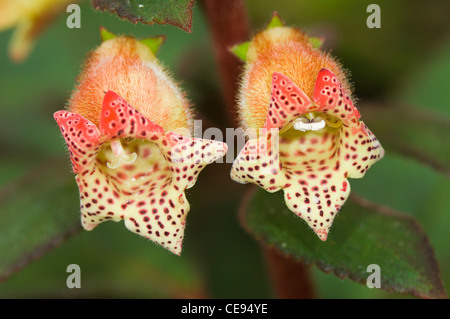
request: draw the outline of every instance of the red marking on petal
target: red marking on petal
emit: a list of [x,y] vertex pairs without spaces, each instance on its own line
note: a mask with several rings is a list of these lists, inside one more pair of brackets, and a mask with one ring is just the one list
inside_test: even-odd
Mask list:
[[286,76],[280,73],[274,72],[272,79],[272,85],[271,98],[266,121],[264,128],[281,128],[288,124],[297,117],[307,112],[308,107],[312,104],[307,95]]
[[165,157],[169,160],[171,169],[176,186],[184,190],[184,189],[192,187],[195,183],[199,174],[204,167],[222,157],[226,154],[227,148],[226,143],[216,141],[197,138],[192,138],[180,135],[173,132],[168,132],[163,139],[167,143],[161,143],[161,147],[164,151],[165,154],[171,154],[170,157]]
[[138,111],[128,104],[125,100],[115,93],[109,90],[104,97],[100,122],[100,129],[103,138],[112,139],[117,138],[132,137],[142,139],[153,139],[159,136],[163,133],[163,128],[149,120]]
[[326,241],[328,236],[328,234],[326,230],[324,229],[318,229],[316,230],[315,231],[315,232],[322,241]]
[[275,192],[287,184],[285,174],[280,169],[279,153],[273,137],[269,137],[265,131],[259,139],[252,139],[248,141],[238,155],[233,164],[231,171],[231,178],[235,181],[241,183],[253,183],[258,185],[270,192]]
[[327,109],[326,113],[334,116],[345,123],[352,124],[352,120],[357,120],[360,118],[360,114],[350,98],[342,87],[336,75],[327,69],[322,69],[319,73],[316,82],[313,97],[314,102],[316,103],[318,107],[317,111],[321,112]]
[[348,176],[352,178],[359,178],[363,177],[368,169],[376,162],[384,156],[384,151],[380,143],[377,139],[362,121],[359,121],[357,126],[351,127],[341,126],[341,141],[346,147],[345,152],[342,152],[341,156],[344,168],[343,169],[348,171]]
[[78,174],[91,164],[94,159],[93,153],[97,151],[99,145],[100,133],[97,127],[92,122],[78,114],[73,113],[66,111],[59,111],[54,113],[54,117],[61,131],[69,150],[74,173]]

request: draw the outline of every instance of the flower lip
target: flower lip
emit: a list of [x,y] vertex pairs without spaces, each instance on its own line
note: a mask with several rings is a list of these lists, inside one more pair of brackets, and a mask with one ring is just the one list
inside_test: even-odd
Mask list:
[[[54,116],[59,126],[68,147],[80,194],[82,219],[83,227],[89,231],[105,220],[119,221],[123,219],[127,228],[161,245],[176,254],[180,254],[186,218],[190,204],[186,201],[184,191],[194,185],[201,170],[208,164],[223,156],[227,151],[226,143],[187,137],[171,132],[165,133],[162,127],[152,122],[141,114],[114,92],[108,91],[105,95],[102,106],[99,128],[79,114],[63,111],[56,112]],[[136,153],[136,157],[128,158],[130,163],[116,163],[117,167],[113,169],[107,165],[108,159],[118,156],[125,156],[126,153]]]
[[[348,197],[351,188],[346,178],[361,178],[369,168],[384,155],[384,151],[376,138],[360,119],[360,114],[334,74],[329,69],[322,69],[318,74],[312,100],[296,85],[283,74],[275,72],[272,78],[272,92],[264,128],[266,133],[261,135],[256,139],[249,140],[236,159],[231,170],[232,179],[241,183],[255,183],[271,193],[283,189],[287,207],[307,223],[321,240],[326,240],[331,226],[336,215]],[[279,133],[279,145],[269,142],[269,135]],[[312,124],[313,118],[321,118],[315,122],[321,124]],[[268,130],[273,132],[267,135]]]

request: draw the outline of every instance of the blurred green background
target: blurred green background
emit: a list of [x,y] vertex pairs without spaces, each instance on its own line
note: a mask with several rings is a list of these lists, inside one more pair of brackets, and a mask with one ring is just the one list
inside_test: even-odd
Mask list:
[[[239,225],[237,212],[245,187],[229,180],[229,164],[216,164],[206,168],[193,188],[186,193],[191,204],[182,257],[174,256],[160,247],[126,230],[121,223],[104,223],[91,232],[83,231],[0,284],[0,298],[46,297],[163,298],[184,297],[241,298],[268,298],[273,297],[261,248]],[[64,108],[86,54],[100,43],[99,27],[103,26],[113,32],[131,34],[140,37],[165,34],[168,39],[159,52],[159,58],[172,72],[174,78],[180,81],[197,110],[218,126],[225,113],[221,99],[220,84],[209,32],[199,4],[194,8],[193,31],[190,35],[172,26],[157,26],[134,25],[108,13],[94,11],[87,0],[82,5],[82,29],[67,29],[65,13],[42,35],[28,60],[18,66],[10,62],[5,51],[12,31],[0,32],[0,183],[3,187],[39,164],[56,156],[66,156],[68,171],[70,167],[63,140],[52,116],[53,112]],[[324,47],[335,55],[351,73],[355,92],[361,103],[368,101],[399,102],[409,104],[450,119],[450,19],[450,1],[362,1],[358,0],[280,1],[246,0],[246,4],[253,33],[261,30],[276,9],[287,24],[301,27],[312,35],[325,37]],[[438,172],[412,159],[388,151],[385,158],[369,170],[364,179],[350,181],[354,192],[378,203],[395,208],[416,218],[428,235],[435,252],[446,288],[450,289],[450,236],[448,230],[450,223],[450,180]],[[361,285],[323,273],[312,267],[319,298],[396,298],[401,296]],[[69,290],[66,286],[66,266],[73,263],[80,265],[82,272],[82,289]],[[381,6],[381,29],[367,29],[366,24],[366,8],[372,2]]]

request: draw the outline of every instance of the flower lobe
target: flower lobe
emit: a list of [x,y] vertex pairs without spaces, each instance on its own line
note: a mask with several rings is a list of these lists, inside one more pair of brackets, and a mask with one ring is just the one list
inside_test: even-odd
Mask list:
[[100,132],[96,126],[92,122],[78,114],[73,113],[66,111],[59,111],[54,114],[54,118],[60,128],[61,132],[68,147],[74,173],[80,173],[83,169],[91,164],[94,156],[98,149],[100,138]]

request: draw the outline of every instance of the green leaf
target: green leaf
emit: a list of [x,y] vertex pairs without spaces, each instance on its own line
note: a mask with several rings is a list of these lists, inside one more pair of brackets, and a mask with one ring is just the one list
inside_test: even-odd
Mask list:
[[0,191],[0,281],[5,280],[8,276],[24,267],[29,263],[60,243],[69,236],[81,229],[80,219],[78,190],[70,167],[65,159],[49,161],[38,167],[22,179],[4,186]]
[[[430,54],[425,54],[423,59],[408,71],[407,76],[402,77],[402,82],[393,98],[399,100],[426,110],[441,112],[450,117],[450,111],[449,107],[450,101],[450,92],[448,89],[448,75],[450,72],[450,42],[446,41],[438,41],[435,46],[431,46],[424,43],[420,46],[431,49]],[[418,39],[414,36],[414,40]]]
[[105,11],[106,10],[117,14],[120,18],[129,20],[134,23],[140,22],[146,24],[151,24],[155,23],[160,24],[165,24],[167,23],[178,27],[190,33],[192,26],[192,9],[194,4],[194,0],[141,0],[131,1],[109,0],[92,0],[93,5],[96,9]]
[[434,168],[450,178],[450,119],[446,115],[431,111],[426,111],[416,108],[393,104],[391,105],[377,105],[366,105],[362,109],[363,120],[377,137],[385,149],[411,157]]
[[172,254],[161,247],[127,230],[122,222],[115,223],[110,221],[102,224],[92,231],[82,231],[68,241],[61,247],[55,249],[10,278],[0,285],[0,298],[56,298],[61,297],[61,291],[65,285],[68,274],[65,270],[69,264],[74,263],[80,265],[82,274],[82,289],[66,289],[63,298],[131,298],[206,298],[206,293],[204,275],[198,266],[196,258],[184,253],[182,258]]
[[406,293],[425,298],[446,298],[434,253],[426,236],[414,219],[408,216],[352,196],[338,215],[326,242],[321,242],[308,226],[286,207],[281,191],[273,195],[261,189],[257,190],[247,201],[241,211],[241,220],[245,228],[264,243],[295,259],[308,264],[314,264],[323,271],[332,272],[339,277],[346,278],[365,284],[370,273],[365,271],[370,264],[379,264],[381,271],[381,288],[393,292]]
[[245,62],[247,61],[247,55],[250,43],[250,41],[248,41],[231,47],[230,51],[240,59]]

